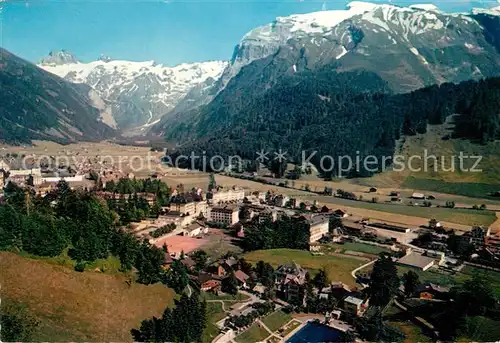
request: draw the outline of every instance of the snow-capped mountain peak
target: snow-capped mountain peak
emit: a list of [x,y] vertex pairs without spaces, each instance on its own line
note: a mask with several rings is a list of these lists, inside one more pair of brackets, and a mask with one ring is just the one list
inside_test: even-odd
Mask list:
[[44,57],[40,62],[40,64],[45,65],[59,65],[77,63],[78,59],[71,53],[65,50],[62,50],[58,51],[54,50],[50,52],[49,52],[48,56]]
[[[481,54],[481,49],[476,48],[486,42],[477,42],[477,33],[485,29],[476,15],[482,13],[490,16],[499,14],[498,8],[475,10],[470,13],[445,13],[433,4],[415,4],[405,7],[389,4],[380,4],[358,1],[348,3],[345,10],[333,10],[291,15],[286,17],[279,17],[271,23],[256,28],[247,33],[236,46],[230,64],[223,73],[218,91],[220,92],[241,69],[254,61],[265,58],[270,58],[276,54],[283,56],[291,56],[285,51],[300,51],[299,56],[308,56],[301,62],[309,68],[315,64],[328,63],[331,59],[343,62],[355,53],[358,59],[366,60],[382,47],[388,51],[393,51],[394,56],[405,51],[423,67],[421,73],[427,73],[426,80],[445,80],[449,77],[446,73],[467,75],[466,71],[457,71],[466,68],[466,64],[444,71],[446,69],[433,70],[431,58],[439,64],[438,54],[466,48],[464,53]],[[287,70],[300,71],[300,64],[295,61],[287,61],[290,65]],[[497,32],[487,32],[487,37],[495,37]],[[360,60],[352,63],[359,64],[365,63]],[[492,30],[491,24],[486,30]]]
[[84,63],[74,60],[69,63],[55,63],[51,60],[43,60],[40,67],[73,83],[84,83],[93,88],[102,99],[112,106],[113,116],[120,127],[125,129],[147,125],[155,121],[175,107],[180,100],[194,87],[198,86],[210,79],[217,79],[228,63],[221,61],[215,61],[196,63],[184,63],[170,68],[154,61],[137,62],[100,58],[100,60]]

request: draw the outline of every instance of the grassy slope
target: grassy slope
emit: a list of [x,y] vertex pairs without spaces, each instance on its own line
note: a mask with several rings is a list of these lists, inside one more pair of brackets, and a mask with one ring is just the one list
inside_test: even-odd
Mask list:
[[[400,144],[400,148],[395,153],[405,156],[407,160],[409,156],[415,155],[424,156],[424,150],[427,150],[427,156],[434,155],[438,157],[437,172],[433,161],[429,160],[427,171],[386,172],[371,178],[372,184],[377,183],[381,185],[393,186],[402,185],[407,188],[411,188],[476,197],[484,197],[493,190],[500,190],[500,145],[500,141],[493,142],[483,145],[464,139],[457,139],[443,140],[442,138],[452,132],[453,126],[451,116],[447,123],[442,125],[429,125],[427,134],[406,137]],[[461,150],[468,156],[484,156],[477,168],[483,172],[460,171],[458,157]],[[447,170],[451,165],[451,156],[455,156],[456,171],[443,171],[441,156],[444,156],[444,166]],[[464,159],[464,170],[471,167],[475,160]],[[416,159],[412,163],[413,168],[424,167],[423,163]]]
[[281,264],[288,263],[294,261],[303,267],[310,270],[313,274],[318,270],[324,267],[331,281],[340,281],[352,286],[355,286],[355,281],[351,275],[351,271],[363,264],[363,261],[347,257],[341,257],[322,255],[324,256],[314,256],[308,251],[288,249],[273,249],[269,250],[261,250],[255,251],[245,254],[245,259],[250,262],[255,263],[261,260],[269,263],[275,267]]
[[165,308],[172,304],[174,292],[160,284],[147,286],[138,284],[127,285],[125,275],[110,275],[92,272],[78,273],[64,266],[49,264],[39,260],[30,259],[7,252],[0,252],[0,277],[2,301],[11,301],[25,305],[40,324],[34,337],[34,341],[131,341],[130,330],[139,326],[141,321],[154,315],[159,317]]

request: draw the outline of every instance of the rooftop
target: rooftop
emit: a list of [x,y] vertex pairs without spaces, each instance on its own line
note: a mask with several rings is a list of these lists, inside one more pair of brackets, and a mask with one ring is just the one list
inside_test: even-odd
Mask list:
[[402,257],[397,261],[398,263],[417,267],[422,268],[423,268],[427,267],[430,263],[434,262],[435,259],[430,257],[424,256],[423,255],[412,252],[411,253]]
[[349,296],[345,298],[344,301],[345,302],[356,305],[356,306],[360,306],[363,302],[363,300],[352,296]]

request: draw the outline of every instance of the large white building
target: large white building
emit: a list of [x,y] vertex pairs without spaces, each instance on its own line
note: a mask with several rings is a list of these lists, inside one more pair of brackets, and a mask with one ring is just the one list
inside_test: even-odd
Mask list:
[[221,190],[213,193],[212,198],[212,202],[216,204],[223,202],[238,201],[242,201],[245,197],[245,193],[243,189],[239,189],[236,188],[232,189]]
[[215,206],[209,209],[209,221],[228,224],[228,225],[232,225],[236,224],[239,220],[239,207],[232,205],[228,205],[224,206]]
[[307,219],[307,221],[310,226],[309,230],[310,234],[310,238],[309,242],[312,243],[316,242],[324,236],[328,234],[329,230],[329,218],[325,216],[319,215],[314,215]]
[[196,217],[200,215],[201,214],[205,217],[207,216],[207,212],[208,206],[206,202],[207,201],[200,201],[198,202],[192,201],[188,202],[182,203],[170,203],[169,208],[170,211],[173,211],[178,212],[184,215],[193,215]]

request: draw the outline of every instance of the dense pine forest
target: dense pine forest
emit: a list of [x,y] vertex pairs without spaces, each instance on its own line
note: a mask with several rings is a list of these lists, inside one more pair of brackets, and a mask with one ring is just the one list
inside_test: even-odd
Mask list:
[[[250,160],[256,159],[255,152],[265,148],[271,151],[286,150],[288,160],[299,161],[302,151],[319,153],[311,161],[317,165],[319,156],[330,155],[336,161],[338,156],[355,156],[358,150],[361,157],[372,155],[379,157],[394,155],[395,141],[404,135],[413,135],[427,132],[427,124],[442,124],[450,114],[458,113],[454,137],[472,139],[480,144],[500,138],[500,78],[492,78],[479,81],[468,81],[458,84],[447,83],[424,88],[407,94],[390,94],[386,83],[375,74],[367,72],[337,73],[326,67],[319,71],[298,73],[283,79],[266,92],[256,92],[258,96],[233,92],[238,99],[217,99],[213,101],[224,106],[208,105],[199,115],[195,121],[189,124],[185,122],[171,129],[170,139],[188,141],[181,150],[174,153],[173,158],[177,154],[206,151],[206,155],[238,155]],[[366,176],[372,173],[361,170],[355,176]],[[190,166],[189,160],[184,166]]]

